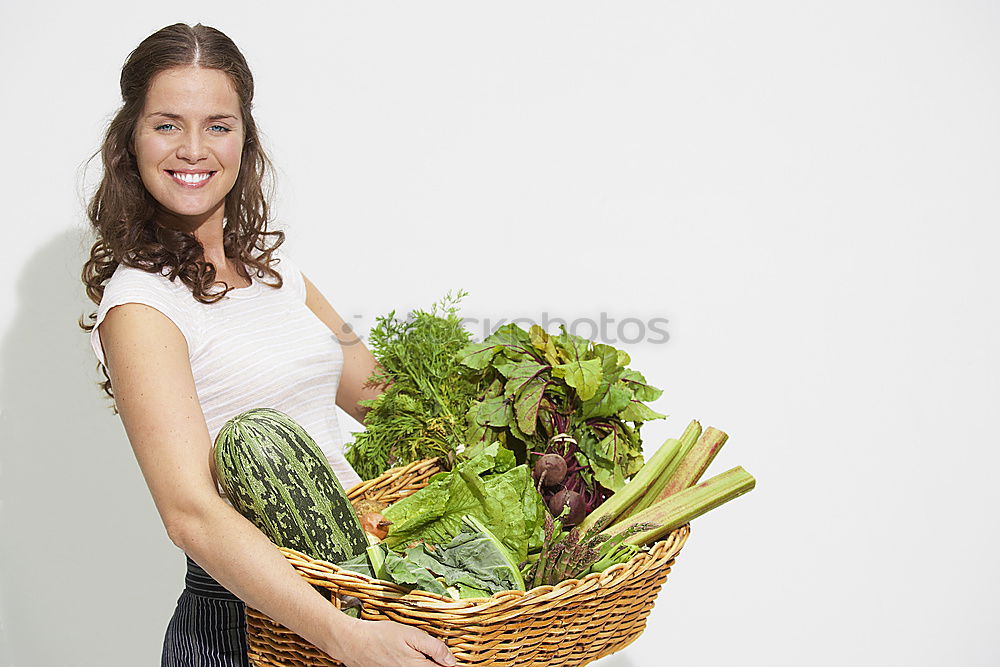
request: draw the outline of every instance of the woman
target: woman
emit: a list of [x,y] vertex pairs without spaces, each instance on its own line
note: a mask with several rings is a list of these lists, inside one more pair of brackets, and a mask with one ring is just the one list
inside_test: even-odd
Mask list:
[[313,435],[346,488],[360,480],[344,458],[332,400],[360,421],[366,412],[357,403],[376,394],[365,384],[376,360],[281,248],[285,234],[267,230],[269,210],[262,186],[268,163],[252,116],[253,78],[241,53],[228,37],[211,27],[178,23],[150,35],[129,56],[121,73],[122,106],[110,124],[101,151],[105,174],[87,210],[98,237],[81,276],[98,309],[86,326],[106,379],[102,387],[112,397],[170,539],[188,555],[186,584],[164,638],[162,665],[247,665],[244,608],[248,603],[350,667],[395,667],[455,663],[445,644],[418,629],[396,623],[357,620],[346,616],[299,576],[274,545],[226,501],[212,475],[209,457],[214,437],[227,419],[251,407],[273,407],[289,414]]

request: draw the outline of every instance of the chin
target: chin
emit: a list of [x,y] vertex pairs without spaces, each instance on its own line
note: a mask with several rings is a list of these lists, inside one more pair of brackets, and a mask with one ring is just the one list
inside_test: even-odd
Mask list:
[[207,207],[169,206],[163,207],[165,212],[174,216],[186,218],[192,218],[208,216],[217,211],[223,209],[224,203]]

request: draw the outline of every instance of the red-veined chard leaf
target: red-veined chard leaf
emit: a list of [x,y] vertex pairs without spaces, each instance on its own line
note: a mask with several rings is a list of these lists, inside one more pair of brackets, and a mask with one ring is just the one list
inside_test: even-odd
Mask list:
[[590,349],[590,341],[567,332],[564,326],[560,325],[562,333],[551,339],[567,362],[554,366],[552,372],[553,376],[564,379],[568,385],[574,388],[580,400],[585,401],[593,397],[597,391],[602,375],[602,361]]
[[482,370],[490,364],[494,356],[501,348],[499,345],[484,342],[482,343],[471,343],[458,352],[458,358],[460,363],[476,370]]
[[550,366],[539,363],[533,359],[528,359],[518,363],[505,366],[503,373],[508,379],[504,387],[504,394],[509,397],[515,396],[524,390],[525,386],[533,379],[541,373],[550,369]]
[[610,346],[597,343],[594,347],[594,353],[601,362],[602,370],[601,379],[597,389],[592,397],[581,402],[581,417],[585,419],[612,416],[627,406],[632,395],[628,387],[620,381],[624,363],[629,363],[628,355]]
[[596,456],[604,465],[595,466],[595,479],[608,489],[615,492],[621,489],[625,484],[624,471],[625,466],[621,464],[625,458],[626,443],[624,437],[615,428],[610,433],[598,443],[595,449]]
[[494,427],[504,427],[509,425],[511,421],[512,411],[510,403],[506,396],[501,395],[499,396],[487,398],[480,402],[476,408],[476,422],[482,425]]
[[624,383],[628,386],[632,393],[634,398],[640,401],[655,401],[663,394],[662,390],[647,384],[645,378],[640,372],[630,369],[625,369],[621,376]]
[[587,400],[594,396],[598,388],[602,375],[600,359],[586,359],[576,358],[569,362],[553,367],[552,374],[565,380],[568,385],[576,389],[578,395],[581,400]]
[[500,327],[484,340],[484,344],[500,345],[506,353],[517,352],[530,354],[532,346],[529,334],[512,322]]
[[530,435],[535,432],[538,412],[543,396],[545,387],[549,384],[543,378],[535,376],[529,379],[521,388],[515,399],[514,411],[519,429],[524,433]]

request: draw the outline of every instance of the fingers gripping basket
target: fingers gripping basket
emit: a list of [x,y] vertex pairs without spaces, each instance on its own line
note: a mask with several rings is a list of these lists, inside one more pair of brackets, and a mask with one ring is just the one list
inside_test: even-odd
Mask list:
[[[386,620],[417,626],[445,642],[462,666],[494,666],[573,667],[587,664],[627,646],[641,634],[656,597],[690,531],[687,524],[655,544],[649,552],[602,572],[524,592],[514,591],[498,593],[489,598],[458,601],[421,591],[406,592],[403,588],[340,569],[330,563],[314,560],[297,551],[280,548],[297,572],[310,583],[328,591],[336,605],[341,597],[352,596],[362,601],[361,619]],[[257,667],[339,667],[343,664],[333,660],[296,634],[247,605],[247,632],[250,662]],[[380,477],[355,486],[347,493],[352,501],[363,496],[390,503],[421,489],[440,468],[435,460],[426,460],[388,471]]]

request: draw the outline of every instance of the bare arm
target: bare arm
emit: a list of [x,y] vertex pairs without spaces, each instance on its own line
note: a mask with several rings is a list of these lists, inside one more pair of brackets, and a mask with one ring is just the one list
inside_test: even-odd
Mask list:
[[124,304],[111,309],[99,329],[120,416],[136,457],[170,539],[220,583],[252,607],[259,610],[350,667],[372,667],[433,664],[421,654],[434,655],[439,664],[449,664],[446,646],[417,629],[388,622],[359,621],[346,616],[299,576],[273,543],[218,495],[210,464],[212,441],[198,400],[184,337],[171,320],[157,310],[141,304]]
[[378,367],[375,357],[367,348],[364,343],[350,328],[310,280],[303,275],[306,287],[306,304],[320,320],[324,322],[340,341],[344,357],[344,364],[336,398],[337,405],[359,422],[363,422],[369,408],[357,405],[359,400],[374,398],[384,390],[380,387],[367,385],[368,378]]
[[222,500],[212,479],[210,461],[212,443],[198,399],[189,363],[186,341],[175,325],[158,310],[139,304],[126,304],[111,309],[99,328],[118,409],[136,457],[170,539],[230,591],[251,606],[292,629],[327,652],[340,653],[336,638],[348,633],[351,620],[333,606],[300,577],[273,544],[257,528]]

